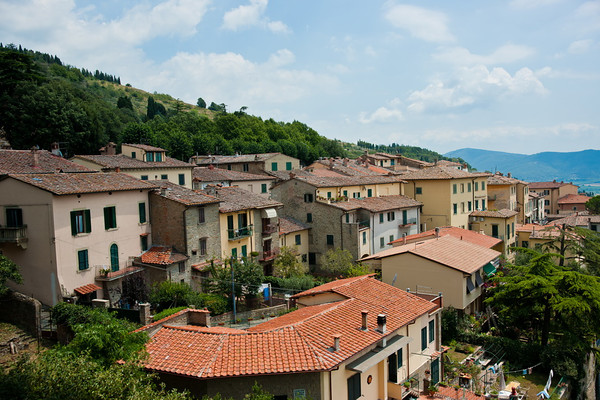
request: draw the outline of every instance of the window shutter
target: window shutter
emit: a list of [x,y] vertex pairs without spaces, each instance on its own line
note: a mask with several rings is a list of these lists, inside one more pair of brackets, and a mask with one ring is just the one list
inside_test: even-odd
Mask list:
[[139,203],[139,222],[141,223],[145,223],[146,221],[146,210],[145,203],[143,202],[141,203]]
[[116,217],[116,207],[111,207],[112,226],[113,228],[117,228]]
[[105,207],[104,210],[104,214],[105,230],[106,230],[110,229],[111,225],[111,218],[110,207]]
[[85,231],[86,233],[90,233],[91,231],[91,215],[90,210],[84,210],[85,227]]
[[77,235],[76,216],[76,213],[73,211],[72,210],[70,214],[71,218],[71,223],[72,235],[75,236]]

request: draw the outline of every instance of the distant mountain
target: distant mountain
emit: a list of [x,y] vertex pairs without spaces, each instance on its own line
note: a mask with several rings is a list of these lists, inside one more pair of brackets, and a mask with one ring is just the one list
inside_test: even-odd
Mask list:
[[595,183],[600,185],[600,150],[587,150],[576,152],[545,152],[529,155],[484,150],[469,148],[464,148],[443,154],[447,157],[459,157],[465,160],[477,170],[494,172],[499,171],[506,173],[511,172],[514,177],[528,181],[551,181],[555,179],[559,181],[571,182],[579,184],[590,184]]

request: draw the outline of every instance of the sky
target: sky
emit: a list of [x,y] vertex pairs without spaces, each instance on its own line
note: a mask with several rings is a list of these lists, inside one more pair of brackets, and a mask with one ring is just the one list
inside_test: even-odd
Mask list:
[[427,148],[442,153],[466,147],[530,154],[545,151],[574,151],[600,148],[600,1],[540,0],[383,1],[313,0],[152,0],[114,0],[92,1],[66,0],[0,0],[0,41],[59,56],[63,63],[119,76],[122,82],[150,92],[165,93],[194,105],[200,96],[207,102],[224,103],[231,112],[247,106],[247,113],[284,122],[302,121],[324,136],[350,142],[362,140],[378,144],[396,143]]

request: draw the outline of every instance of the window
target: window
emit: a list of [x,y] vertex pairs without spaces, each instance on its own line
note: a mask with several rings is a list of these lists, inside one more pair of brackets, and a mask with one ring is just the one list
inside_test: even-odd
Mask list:
[[471,293],[475,288],[475,287],[471,278],[471,276],[468,276],[466,279],[467,289],[466,287],[467,294]]
[[467,191],[470,192],[471,192],[472,186],[470,182],[467,184]]
[[232,170],[232,168],[231,164],[227,164],[227,170]]
[[478,210],[479,208],[479,200],[475,200],[475,209]]
[[385,214],[381,213],[379,215],[379,221],[380,225],[382,223],[384,223],[384,215]]
[[141,251],[143,252],[147,250],[148,250],[148,236],[146,235],[141,235],[140,238],[140,243]]
[[198,223],[204,223],[206,222],[205,215],[205,208],[203,207],[199,207],[198,210]]
[[276,162],[272,162],[271,165],[271,170],[274,171],[278,171],[278,163]]
[[241,250],[242,257],[247,257],[247,245],[242,245]]
[[367,242],[367,236],[365,231],[363,231],[362,234],[362,243],[364,246]]
[[313,220],[312,213],[307,213],[306,217],[306,221],[310,223],[312,223]]
[[82,271],[83,270],[87,270],[89,267],[88,250],[86,249],[84,250],[80,250],[77,252],[78,260],[78,270]]
[[327,195],[327,197],[329,200],[332,196],[332,192],[329,192],[328,190]]
[[312,203],[313,201],[313,194],[311,193],[305,193],[304,196],[304,202],[308,203]]
[[435,320],[431,320],[430,322],[429,320],[429,343],[433,342],[435,339]]
[[6,226],[14,228],[18,227],[22,227],[23,225],[22,209],[18,208],[6,208]]
[[244,163],[243,166],[243,172],[247,172],[249,171],[249,167],[248,163]]
[[544,200],[544,205],[546,206],[550,205],[550,201],[548,200]]
[[326,241],[327,245],[329,245],[333,246],[334,244],[334,236],[332,235],[327,235],[326,237]]
[[521,243],[521,247],[525,248],[529,248],[529,242],[527,241],[522,241]]
[[268,189],[267,191],[267,184],[263,183],[262,185],[261,183],[261,193],[267,193]]
[[398,368],[401,368],[403,365],[403,350],[402,348],[397,351],[397,362]]
[[148,152],[147,154],[146,152],[146,161],[149,162],[153,162],[154,160],[154,154],[152,152]]
[[306,263],[308,259],[307,256],[308,258],[307,254],[302,254],[301,259],[303,263]]
[[457,203],[453,203],[453,213],[455,216],[458,212],[458,205]]
[[292,162],[286,162],[286,170],[288,171],[292,170]]
[[360,192],[353,192],[353,198],[360,198],[361,196],[360,197]]
[[238,258],[237,253],[237,248],[232,248],[231,253],[232,258],[236,259]]
[[394,235],[390,235],[389,238],[389,242],[392,242],[394,239]]
[[166,174],[161,174],[161,180],[168,180],[168,175]]
[[486,210],[486,201],[487,200],[483,199],[481,201],[482,206],[482,210]]
[[385,246],[385,239],[384,237],[380,237],[380,248],[386,247]]
[[464,185],[462,182],[460,185],[460,192],[463,193],[464,193]]
[[110,206],[108,207],[104,207],[104,216],[105,228],[106,230],[113,229],[117,228],[116,215],[116,207],[114,206]]
[[481,190],[485,190],[485,183],[483,180],[481,183]]
[[511,226],[512,225],[508,224],[506,226],[506,235],[507,239],[511,237]]
[[199,252],[201,256],[203,256],[207,254],[207,240],[206,238],[203,238],[199,239]]
[[461,202],[461,213],[463,213],[464,215],[465,211],[465,203],[463,202]]
[[148,180],[148,175],[141,175],[141,180]]
[[142,203],[138,203],[139,213],[139,222],[142,223],[142,224],[147,222],[146,213],[146,206],[145,202],[140,202]]
[[178,272],[181,273],[185,273],[185,264],[184,262],[180,262],[179,264],[178,262]]
[[493,224],[491,225],[492,231],[492,237],[498,238],[499,236],[499,226],[497,224]]
[[156,153],[155,157],[155,161],[160,162],[162,161],[162,153],[158,152],[159,153]]
[[136,152],[134,151],[132,152],[131,153],[131,158],[136,159]]
[[110,253],[111,271],[115,272],[119,270],[119,262],[118,245],[113,243],[110,247]]
[[343,197],[344,195],[347,199],[348,195],[348,191],[346,190],[343,191]]
[[345,214],[345,222],[348,223],[350,222],[350,214]]
[[428,345],[427,338],[427,327],[423,327],[421,331],[421,349],[422,351],[426,349]]
[[179,185],[185,185],[185,174],[179,174],[178,177]]
[[406,225],[408,222],[408,214],[407,210],[402,210],[402,221],[403,225]]
[[297,245],[301,245],[301,236],[300,234],[296,234],[295,237],[295,244]]
[[392,211],[387,213],[387,220],[390,221],[394,221],[395,219],[395,212]]
[[367,197],[372,197],[372,189],[368,189],[367,192]]
[[416,187],[415,192],[416,194],[421,195],[422,193],[422,187]]
[[397,353],[393,353],[388,356],[388,381],[396,383],[398,379],[397,368],[398,370],[397,363],[398,365],[397,357]]
[[316,253],[312,252],[309,252],[308,257],[308,261],[310,265],[312,265],[316,264]]
[[361,397],[361,373],[356,373],[356,374],[347,379],[347,384],[348,400],[356,400]]
[[453,194],[456,194],[457,192],[457,184],[453,184],[452,188],[453,192]]
[[72,235],[75,236],[82,233],[91,233],[91,221],[90,210],[79,210],[77,211],[71,211],[71,223]]
[[478,191],[479,189],[479,182],[475,182],[474,185],[474,191]]
[[468,211],[471,212],[472,210],[472,202],[470,201],[468,201]]

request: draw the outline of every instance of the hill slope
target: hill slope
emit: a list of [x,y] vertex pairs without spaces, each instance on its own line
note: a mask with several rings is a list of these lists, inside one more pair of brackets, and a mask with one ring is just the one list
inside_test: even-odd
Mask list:
[[572,181],[576,183],[593,183],[600,182],[600,150],[585,150],[577,152],[545,152],[528,155],[484,150],[469,148],[464,148],[444,154],[448,157],[461,157],[479,170],[485,170],[493,172],[500,171],[505,173],[510,172],[516,177],[528,181],[547,181],[555,179],[559,181]]

